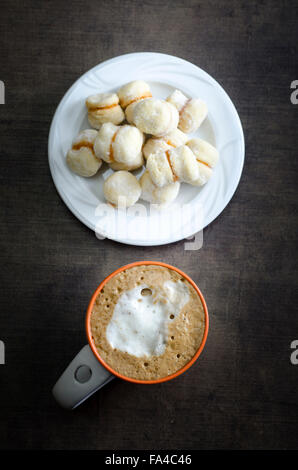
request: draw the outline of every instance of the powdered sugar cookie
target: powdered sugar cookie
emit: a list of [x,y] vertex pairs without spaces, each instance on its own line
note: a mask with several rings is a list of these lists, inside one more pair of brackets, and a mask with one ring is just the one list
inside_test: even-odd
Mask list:
[[187,142],[188,136],[178,129],[174,129],[173,131],[160,138],[149,138],[143,148],[143,154],[146,160],[151,153],[155,153],[159,151],[165,151],[173,147],[178,147],[185,144]]
[[198,171],[198,176],[196,180],[191,183],[194,186],[201,186],[207,183],[210,178],[212,175],[212,169],[205,164],[198,162],[197,161]]
[[119,99],[117,93],[100,93],[93,95],[89,96],[86,100],[86,104],[88,111],[88,118],[90,125],[97,129],[100,129],[101,125],[106,122],[110,122],[114,124],[120,124],[125,118],[124,112],[119,104]]
[[150,174],[148,170],[146,170],[141,177],[139,181],[142,189],[141,199],[142,199],[151,203],[160,205],[165,207],[169,204],[174,201],[177,196],[179,192],[180,187],[180,183],[177,181],[168,185],[164,186],[160,188],[155,185],[152,180]]
[[154,154],[150,154],[148,158],[146,167],[149,173],[154,184],[160,188],[167,185],[176,182],[177,178],[173,173],[168,157],[166,152],[162,151]]
[[175,106],[179,113],[179,121],[178,128],[186,133],[191,133],[196,131],[200,126],[206,117],[208,112],[207,106],[205,102],[197,98],[193,98],[189,99],[179,90],[175,90],[167,99],[167,103],[168,102]]
[[144,135],[136,127],[128,125],[116,126],[111,123],[104,123],[99,131],[94,144],[94,149],[96,156],[113,165],[114,169],[135,169],[143,165],[142,147],[144,140]]
[[95,175],[102,164],[102,160],[96,157],[94,152],[93,147],[94,142],[98,132],[92,129],[88,129],[83,131],[74,139],[73,143],[72,148],[68,151],[66,159],[67,163],[71,170],[80,176],[89,177]]
[[148,159],[151,154],[159,153],[163,153],[167,150],[171,148],[171,147],[167,142],[167,141],[162,138],[151,138],[146,141],[146,142],[143,148],[143,154],[146,160]]
[[187,146],[191,149],[197,159],[199,171],[199,175],[195,185],[204,185],[210,178],[212,174],[212,170],[217,163],[219,158],[219,154],[216,148],[209,143],[199,138],[193,138],[187,142]]
[[139,198],[141,194],[141,187],[136,177],[132,174],[126,171],[117,171],[107,178],[107,179],[104,183],[103,189],[105,198],[111,203],[117,206],[126,207],[131,206],[136,203]]
[[133,107],[132,113],[129,117],[132,123],[143,132],[158,137],[160,137],[170,132],[176,128],[179,120],[179,114],[176,108],[171,104],[165,101],[152,98],[147,98],[136,103]]
[[138,104],[138,101],[136,101],[127,106],[127,108],[125,110],[125,115],[126,119],[129,124],[133,124],[133,115],[135,106]]
[[125,108],[131,104],[138,101],[152,96],[149,85],[145,81],[141,80],[136,80],[122,86],[118,91],[118,95],[122,108]]
[[195,156],[198,161],[204,163],[210,167],[210,168],[214,168],[217,163],[219,158],[219,154],[216,148],[209,143],[199,138],[194,138],[189,140],[186,145],[191,149]]
[[114,161],[128,165],[135,165],[136,161],[143,165],[142,148],[144,141],[144,136],[142,132],[134,126],[128,125],[124,125],[119,128],[116,134],[115,138],[112,142],[113,155]]
[[176,181],[184,182],[195,186],[204,184],[210,176],[209,175],[209,169],[211,172],[211,169],[202,163],[198,162],[192,150],[188,146],[184,145],[176,148],[171,148],[165,151],[156,152],[155,154],[150,154],[147,160],[147,169],[149,172],[153,183],[160,188]]
[[192,185],[198,179],[199,175],[198,164],[194,155],[190,148],[184,145],[177,148],[172,148],[165,153],[167,153],[171,168],[173,173],[179,181],[187,183]]
[[108,163],[112,162],[111,151],[111,147],[112,141],[116,134],[119,129],[119,126],[117,126],[112,123],[104,123],[101,127],[98,133],[94,143],[94,149],[95,155],[103,160]]

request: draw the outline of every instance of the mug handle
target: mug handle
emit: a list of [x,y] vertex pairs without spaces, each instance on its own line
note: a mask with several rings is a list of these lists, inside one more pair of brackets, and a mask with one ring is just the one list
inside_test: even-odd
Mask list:
[[57,402],[64,408],[69,409],[73,409],[77,407],[98,390],[116,377],[101,365],[94,355],[89,345],[85,345],[75,357],[57,381],[52,390],[53,395]]

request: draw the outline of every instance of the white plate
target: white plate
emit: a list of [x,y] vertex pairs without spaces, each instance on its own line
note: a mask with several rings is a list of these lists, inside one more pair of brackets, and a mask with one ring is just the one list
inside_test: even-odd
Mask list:
[[[96,233],[99,238],[105,237],[128,244],[139,245],[159,245],[169,243],[186,238],[203,229],[219,215],[231,199],[239,182],[244,162],[244,138],[240,119],[232,102],[221,86],[208,74],[193,64],[174,56],[156,53],[134,53],[117,57],[102,63],[90,70],[77,80],[64,96],[57,109],[51,125],[48,147],[50,169],[57,191],[73,214]],[[114,209],[105,203],[102,187],[105,179],[111,174],[112,170],[105,166],[92,178],[82,178],[70,171],[66,164],[65,156],[75,136],[83,129],[89,127],[85,105],[85,100],[88,95],[98,92],[117,91],[123,84],[136,79],[143,79],[149,83],[154,97],[165,98],[175,89],[179,89],[187,95],[202,98],[208,105],[208,116],[200,128],[193,136],[201,137],[217,147],[220,154],[220,160],[207,184],[200,188],[182,184],[177,200],[168,208],[161,211],[150,209],[148,204],[141,201],[127,211]]]

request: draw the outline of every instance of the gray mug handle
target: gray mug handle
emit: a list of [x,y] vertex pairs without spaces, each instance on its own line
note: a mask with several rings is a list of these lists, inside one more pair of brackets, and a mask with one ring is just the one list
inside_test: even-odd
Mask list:
[[94,355],[89,345],[85,345],[75,357],[57,381],[52,390],[55,400],[64,408],[69,409],[73,409],[77,407],[98,390],[116,377],[101,365]]

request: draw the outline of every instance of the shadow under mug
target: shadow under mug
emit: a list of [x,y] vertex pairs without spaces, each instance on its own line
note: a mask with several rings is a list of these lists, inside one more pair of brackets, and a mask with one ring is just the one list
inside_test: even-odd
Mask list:
[[[95,291],[91,299],[87,310],[85,323],[88,342],[75,357],[60,377],[54,386],[52,392],[56,400],[63,408],[70,409],[74,409],[101,388],[113,379],[117,377],[130,382],[141,384],[154,384],[168,381],[178,376],[187,370],[197,360],[205,345],[208,333],[209,325],[209,319],[207,307],[205,300],[200,290],[193,280],[182,271],[175,267],[162,262],[148,261],[139,261],[123,266],[115,271],[102,281]],[[193,286],[200,298],[204,309],[205,321],[205,329],[202,341],[197,351],[191,360],[179,370],[168,376],[153,380],[140,380],[125,376],[112,369],[101,357],[94,343],[92,336],[90,319],[94,303],[99,293],[106,284],[117,274],[125,270],[140,265],[153,265],[165,267],[175,271],[183,277]]]

